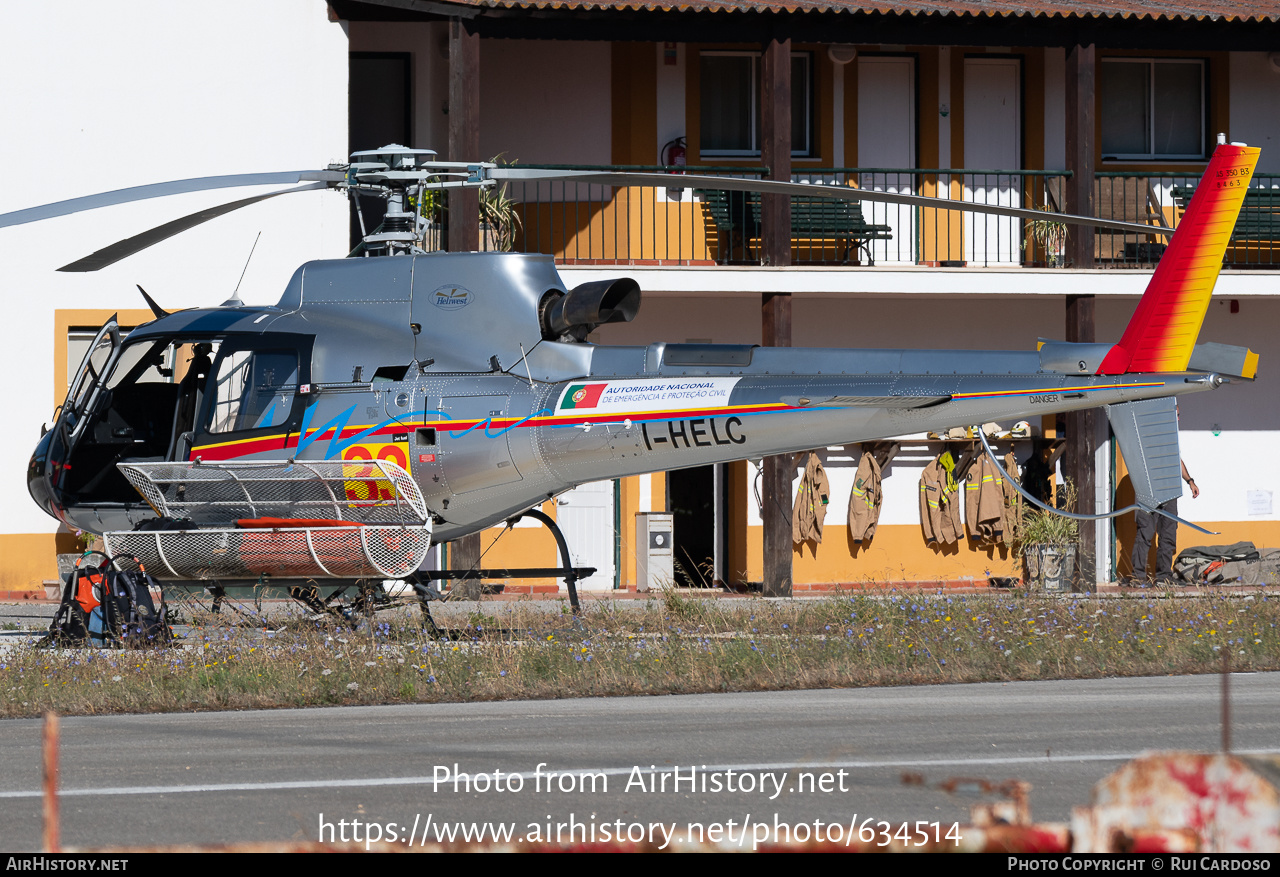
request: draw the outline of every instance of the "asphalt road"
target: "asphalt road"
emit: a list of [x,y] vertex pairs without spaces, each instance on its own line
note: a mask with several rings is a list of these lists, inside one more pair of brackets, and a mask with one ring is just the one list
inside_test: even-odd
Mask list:
[[[322,820],[353,839],[366,837],[372,822],[401,836],[458,821],[515,823],[516,836],[548,823],[600,825],[718,823],[911,821],[964,822],[973,799],[901,783],[903,772],[922,773],[930,784],[954,776],[1030,780],[1033,818],[1066,821],[1073,805],[1087,804],[1092,783],[1147,748],[1214,750],[1220,741],[1218,676],[937,686],[851,690],[69,718],[62,719],[62,838],[71,846],[244,842],[317,838]],[[36,850],[41,837],[40,720],[0,721],[6,757],[0,783],[0,851]],[[1232,677],[1233,744],[1237,750],[1280,751],[1280,674],[1237,674]],[[481,791],[451,784],[455,766],[486,784]],[[672,789],[672,767],[680,768],[680,789]],[[594,793],[583,771],[599,772]]]

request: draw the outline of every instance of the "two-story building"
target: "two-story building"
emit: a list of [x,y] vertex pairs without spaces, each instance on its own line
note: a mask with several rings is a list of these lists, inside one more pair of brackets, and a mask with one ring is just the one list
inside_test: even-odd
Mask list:
[[[780,161],[766,138],[787,132],[790,178],[971,201],[1072,211],[1173,226],[1219,135],[1263,147],[1258,188],[1280,184],[1280,53],[1275,52],[1279,6],[1256,6],[1229,17],[1210,7],[1169,11],[1111,3],[1001,7],[966,2],[900,5],[827,2],[784,4],[462,3],[425,6],[348,0],[331,4],[351,24],[353,148],[400,136],[418,143],[478,142],[480,156],[528,164],[653,168],[686,163],[713,174],[768,175]],[[520,206],[516,249],[556,253],[568,283],[624,274],[638,280],[646,295],[638,320],[598,331],[601,343],[672,341],[779,343],[761,323],[770,299],[787,299],[792,345],[1027,349],[1039,338],[1117,339],[1163,248],[1162,237],[1105,233],[1058,238],[1020,220],[864,203],[864,222],[890,230],[851,248],[829,226],[807,227],[793,215],[786,258],[769,251],[766,228],[715,216],[715,195],[673,186],[640,190],[545,184],[507,191]],[[763,508],[770,507],[767,467],[751,461],[586,486],[559,499],[604,587],[635,583],[634,512],[666,509],[675,515],[678,584],[767,580]],[[955,580],[1017,573],[1016,558],[965,539],[951,549],[925,546],[916,498],[921,469],[948,444],[906,436],[885,472],[881,525],[872,541],[856,544],[845,531],[845,510],[862,447],[819,449],[833,487],[823,542],[793,548],[796,584]],[[1182,415],[1183,453],[1204,493],[1181,512],[1231,540],[1278,541],[1273,497],[1280,470],[1267,452],[1280,424],[1271,413],[1264,379],[1186,403]],[[1266,360],[1275,348],[1268,330],[1280,317],[1272,240],[1244,236],[1230,252],[1202,337],[1249,345]],[[1059,470],[1085,487],[1085,505],[1104,512],[1129,488],[1102,417],[1080,423],[1050,416],[1031,425],[1035,437],[1068,439]],[[1128,572],[1133,523],[1124,518],[1084,527],[1098,582]],[[361,101],[394,85],[403,105],[394,115]],[[464,100],[476,118],[469,128],[450,113]],[[1025,462],[1036,441],[1008,443]],[[781,103],[790,117],[785,127],[767,118]],[[1184,530],[1180,545],[1204,543],[1204,535]],[[803,459],[787,468],[794,492]],[[789,530],[790,498],[776,527]],[[769,71],[770,52],[790,60]]]
[[[6,209],[157,179],[319,164],[390,141],[435,149],[445,158],[491,158],[523,164],[675,170],[681,164],[713,174],[834,182],[866,189],[1086,213],[1173,226],[1219,135],[1263,147],[1256,187],[1280,186],[1280,4],[1255,4],[1228,15],[1210,4],[1154,9],[1112,2],[1002,6],[959,1],[900,5],[845,2],[652,4],[483,0],[297,0],[265,14],[253,5],[123,14],[150,23],[104,45],[82,31],[102,15],[87,4],[64,26],[77,50],[60,52],[57,65],[38,48],[54,39],[31,12],[31,52],[19,52],[10,71],[57,100],[16,99],[4,151],[77,167],[77,175],[42,173],[5,194]],[[863,203],[859,238],[852,217],[816,218],[793,206],[790,218],[681,185],[673,173],[671,186],[633,189],[553,183],[507,188],[519,222],[477,236],[471,246],[494,246],[505,230],[514,249],[555,254],[567,284],[623,275],[639,281],[645,301],[636,321],[598,330],[599,343],[718,342],[815,346],[1031,349],[1038,338],[1117,339],[1162,249],[1160,235],[1055,234],[1055,227],[957,212]],[[924,544],[917,501],[921,469],[948,445],[923,435],[902,437],[884,473],[884,506],[874,539],[856,544],[845,532],[845,511],[862,447],[819,448],[832,485],[823,543],[778,550],[779,529],[790,544],[790,502],[803,462],[744,461],[582,486],[553,504],[581,562],[600,568],[587,588],[636,587],[635,513],[667,510],[676,517],[677,584],[762,582],[788,564],[796,586],[896,581],[941,582],[1018,573],[1011,553],[967,541],[940,550]],[[115,309],[137,309],[135,281],[169,306],[223,300],[258,228],[265,233],[241,297],[273,302],[289,270],[304,259],[342,255],[349,230],[344,206],[323,193],[222,219],[89,279],[51,275],[74,238],[94,249],[130,220],[146,228],[155,208],[119,208],[106,222],[67,220],[47,234],[1,230],[7,253],[24,248],[9,287],[23,324],[41,328],[9,365],[35,380],[12,401],[33,425],[65,389],[67,364],[84,329]],[[1203,493],[1180,513],[1222,534],[1211,541],[1280,544],[1280,465],[1270,453],[1280,426],[1266,374],[1280,317],[1275,243],[1267,229],[1232,246],[1202,336],[1260,352],[1261,380],[1187,400],[1182,409],[1182,452]],[[1060,469],[1085,487],[1085,505],[1105,511],[1126,488],[1123,467],[1099,418],[1043,418],[1031,424],[1034,440],[1067,439]],[[12,487],[0,590],[23,590],[52,575],[53,526],[26,502],[19,467],[0,478]],[[486,566],[552,564],[555,546],[542,530],[523,526],[485,533]],[[1127,571],[1131,522],[1086,527],[1085,542],[1100,582]],[[25,459],[38,429],[15,429],[11,457]],[[177,35],[207,25],[213,41],[194,46]],[[1003,442],[1026,460],[1036,441]],[[1208,539],[1184,530],[1182,546]]]

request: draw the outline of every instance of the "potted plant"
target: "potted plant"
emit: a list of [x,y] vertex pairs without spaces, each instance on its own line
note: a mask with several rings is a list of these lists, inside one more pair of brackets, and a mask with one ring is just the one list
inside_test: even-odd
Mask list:
[[[1062,267],[1065,263],[1064,252],[1068,226],[1062,221],[1046,218],[1027,221],[1026,234],[1022,246],[1024,252],[1030,243],[1036,243],[1047,255],[1049,267]],[[1048,213],[1055,212],[1044,206],[1035,208]]]
[[426,251],[433,251],[441,249],[440,237],[442,225],[442,215],[446,207],[446,201],[443,191],[423,188],[409,195],[409,207],[422,219],[418,229],[421,233],[421,248]]
[[[1045,509],[1021,506],[1018,543],[1023,553],[1026,580],[1030,588],[1047,592],[1066,592],[1072,589],[1076,564],[1079,529],[1079,521]],[[1076,497],[1075,486],[1066,480],[1059,490],[1060,507],[1069,510],[1074,509]]]
[[[516,202],[508,196],[505,184],[483,187],[479,195],[479,210],[484,250],[508,252],[514,248],[516,234],[523,229]],[[497,163],[502,156],[494,156],[490,161]]]

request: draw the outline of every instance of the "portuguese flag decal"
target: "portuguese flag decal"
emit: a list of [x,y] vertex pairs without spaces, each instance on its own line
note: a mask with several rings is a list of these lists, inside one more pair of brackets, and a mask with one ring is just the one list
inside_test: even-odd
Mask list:
[[560,410],[584,408],[593,408],[597,405],[599,398],[606,386],[605,382],[595,384],[571,385],[565,393],[560,406]]

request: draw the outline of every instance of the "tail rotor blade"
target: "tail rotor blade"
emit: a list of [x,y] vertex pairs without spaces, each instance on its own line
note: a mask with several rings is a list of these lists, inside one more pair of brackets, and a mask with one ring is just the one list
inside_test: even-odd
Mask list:
[[240,208],[282,195],[309,190],[328,188],[327,182],[314,182],[293,188],[231,202],[197,212],[143,232],[127,239],[116,242],[81,259],[57,269],[63,272],[89,272],[99,270],[177,234]]

